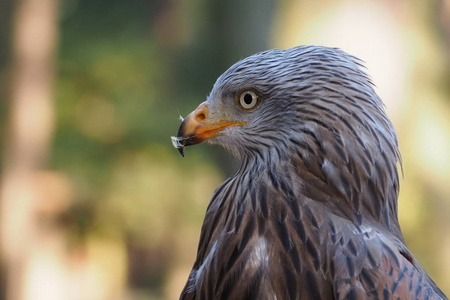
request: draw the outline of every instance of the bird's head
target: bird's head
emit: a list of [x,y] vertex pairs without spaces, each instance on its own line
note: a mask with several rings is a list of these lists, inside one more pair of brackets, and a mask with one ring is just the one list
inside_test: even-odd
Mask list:
[[256,151],[261,154],[272,148],[279,141],[280,135],[289,136],[290,132],[297,122],[296,113],[292,109],[296,102],[302,100],[300,89],[309,82],[302,82],[300,72],[308,70],[300,68],[298,56],[308,49],[296,48],[287,51],[277,50],[271,50],[259,53],[240,61],[231,67],[219,77],[206,101],[202,103],[184,119],[179,129],[178,136],[171,139],[184,157],[184,147],[201,143],[205,141],[220,145],[230,150],[237,156],[242,157]]
[[[366,165],[388,164],[390,169],[396,169],[396,164],[399,158],[396,136],[391,124],[384,111],[382,102],[376,94],[368,77],[361,69],[361,61],[337,49],[312,46],[302,46],[284,50],[271,50],[255,54],[236,63],[218,78],[208,98],[183,120],[177,136],[172,138],[174,144],[184,156],[184,147],[207,141],[227,148],[239,157],[259,157],[265,160],[269,158],[277,160],[295,155],[310,164],[318,164],[318,168],[324,172],[334,173],[332,169],[347,165],[353,160],[353,168]],[[373,170],[365,170],[368,175]]]

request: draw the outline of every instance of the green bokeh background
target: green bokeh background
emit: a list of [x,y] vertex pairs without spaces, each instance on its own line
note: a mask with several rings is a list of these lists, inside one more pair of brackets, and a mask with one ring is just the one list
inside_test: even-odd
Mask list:
[[[238,162],[223,150],[204,145],[186,149],[186,157],[182,158],[171,145],[170,136],[175,135],[180,123],[179,116],[185,116],[205,99],[217,77],[233,63],[253,53],[271,48],[310,43],[307,35],[299,37],[288,35],[300,23],[288,20],[290,7],[302,8],[302,26],[315,28],[317,22],[322,21],[343,3],[352,5],[353,1],[320,1],[320,18],[306,1],[239,0],[225,1],[138,0],[122,1],[60,0],[59,38],[54,83],[54,107],[56,124],[48,165],[44,167],[68,178],[71,186],[70,206],[62,213],[58,224],[68,242],[67,253],[84,253],[84,263],[96,266],[105,282],[117,283],[114,292],[114,299],[177,299],[194,259],[203,216],[210,196],[215,188],[237,168]],[[437,141],[432,147],[443,149],[443,163],[447,163],[449,128],[450,85],[449,24],[440,17],[439,1],[393,1],[404,8],[392,12],[405,27],[417,26],[408,33],[412,41],[416,33],[427,38],[419,39],[420,47],[410,47],[405,55],[436,48],[439,54],[429,57],[430,63],[441,66],[442,71],[432,74],[430,80],[419,77],[418,82],[433,82],[428,87],[437,91],[437,109],[430,112],[431,117],[420,123],[422,99],[411,97],[416,102],[406,102],[394,122],[398,130],[406,174],[401,189],[400,217],[408,244],[413,252],[446,293],[450,293],[449,187],[448,169],[434,171],[426,169],[413,149],[418,148],[415,139],[421,136],[411,129],[425,130],[424,136],[430,135],[426,128],[437,119],[439,131]],[[10,0],[2,3],[0,40],[4,46],[11,43],[11,23],[14,17],[15,2]],[[3,81],[0,90],[1,96],[7,97],[10,55],[5,46],[0,55]],[[0,117],[3,123],[7,122],[7,105],[2,104]],[[388,10],[394,9],[386,0],[380,4]],[[406,99],[417,91],[405,90]],[[107,296],[88,299],[113,299]],[[409,66],[414,74],[422,73]],[[432,115],[437,110],[443,115]],[[100,289],[109,289],[106,283]]]

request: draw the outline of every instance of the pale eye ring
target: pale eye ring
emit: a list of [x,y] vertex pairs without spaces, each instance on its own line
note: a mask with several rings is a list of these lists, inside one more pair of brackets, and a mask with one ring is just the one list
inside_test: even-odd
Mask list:
[[242,91],[239,95],[238,99],[238,103],[241,108],[245,110],[249,110],[253,109],[259,104],[259,100],[260,100],[258,95],[255,91],[250,89],[247,89]]

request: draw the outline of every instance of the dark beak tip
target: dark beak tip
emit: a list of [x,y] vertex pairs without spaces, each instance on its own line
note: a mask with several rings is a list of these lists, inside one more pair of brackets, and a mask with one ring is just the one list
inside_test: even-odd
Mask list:
[[172,144],[179,152],[184,158],[184,148],[185,144],[181,142],[183,140],[179,138],[181,137],[180,136],[176,137],[172,136],[171,138]]
[[185,157],[184,151],[184,147],[180,147],[179,149],[178,147],[178,150],[182,157]]

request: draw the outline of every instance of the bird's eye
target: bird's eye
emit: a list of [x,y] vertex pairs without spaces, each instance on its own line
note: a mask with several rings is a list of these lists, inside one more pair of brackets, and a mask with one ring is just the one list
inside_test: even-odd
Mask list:
[[243,90],[239,95],[238,102],[241,108],[245,110],[250,110],[254,108],[258,105],[259,101],[259,97],[255,91],[251,90]]

